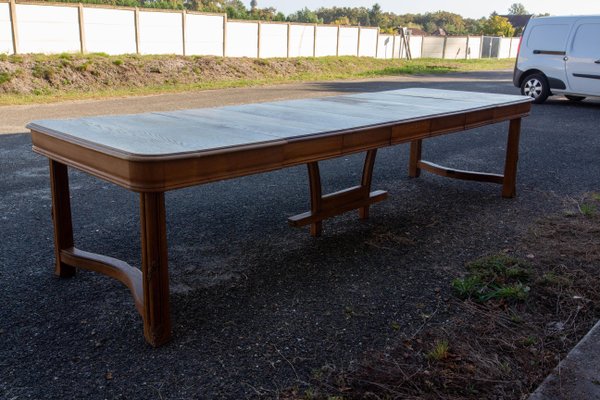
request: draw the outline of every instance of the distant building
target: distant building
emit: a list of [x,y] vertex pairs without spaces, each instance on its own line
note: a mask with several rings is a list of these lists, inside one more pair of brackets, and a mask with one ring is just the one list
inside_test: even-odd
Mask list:
[[508,20],[515,29],[515,35],[518,36],[522,35],[524,29],[528,22],[533,16],[534,15],[500,15],[500,17],[503,17],[508,19]]
[[429,36],[429,34],[421,29],[417,28],[408,28],[409,34],[415,36]]

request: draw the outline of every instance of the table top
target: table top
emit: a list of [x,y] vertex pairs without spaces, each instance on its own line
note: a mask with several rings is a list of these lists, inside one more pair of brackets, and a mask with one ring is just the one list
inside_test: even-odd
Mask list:
[[316,135],[397,124],[403,121],[414,121],[439,116],[529,102],[531,98],[523,96],[418,88],[406,89],[307,99],[282,101],[167,112],[155,112],[131,115],[105,116],[60,120],[46,120],[34,121],[27,125],[29,129],[86,147],[125,155],[148,156],[164,156],[177,154],[210,152],[219,149],[241,149],[271,142],[279,142]]

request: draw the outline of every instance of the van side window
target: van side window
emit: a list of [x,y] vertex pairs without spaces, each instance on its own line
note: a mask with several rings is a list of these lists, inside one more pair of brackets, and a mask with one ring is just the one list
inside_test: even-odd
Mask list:
[[547,51],[560,51],[564,52],[566,48],[570,25],[564,24],[550,24],[546,25],[533,26],[527,42],[527,47],[532,50]]
[[600,58],[600,24],[581,24],[578,28],[574,37],[572,48],[572,54],[584,58]]

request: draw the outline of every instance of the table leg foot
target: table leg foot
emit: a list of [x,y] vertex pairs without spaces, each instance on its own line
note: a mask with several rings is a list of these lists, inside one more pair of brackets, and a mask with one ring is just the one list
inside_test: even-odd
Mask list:
[[169,341],[171,337],[171,323],[170,318],[169,295],[168,262],[166,232],[166,223],[164,199],[164,193],[141,193],[140,201],[141,236],[142,242],[142,276],[144,297],[142,317],[144,321],[144,335],[149,344],[156,347]]

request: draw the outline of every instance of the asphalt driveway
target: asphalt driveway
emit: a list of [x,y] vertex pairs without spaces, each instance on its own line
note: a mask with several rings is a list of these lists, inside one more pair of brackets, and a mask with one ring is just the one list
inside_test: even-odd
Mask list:
[[[287,227],[286,217],[309,209],[307,169],[299,167],[167,193],[166,197],[174,338],[167,346],[152,350],[143,340],[142,324],[127,290],[117,282],[90,272],[80,272],[76,278],[60,280],[52,275],[53,254],[47,160],[31,152],[30,137],[21,129],[25,119],[206,106],[286,98],[403,88],[415,86],[515,94],[508,72],[308,84],[209,92],[62,105],[0,108],[0,132],[14,132],[0,137],[0,398],[161,398],[165,399],[275,397],[281,389],[306,382],[321,367],[342,369],[372,351],[380,351],[421,327],[423,314],[433,315],[431,323],[444,321],[443,298],[450,295],[449,282],[463,272],[465,262],[512,246],[536,218],[560,210],[564,201],[590,191],[600,191],[600,102],[591,100],[576,104],[560,98],[535,107],[523,123],[516,199],[501,199],[498,185],[449,180],[424,173],[420,179],[407,179],[408,145],[399,146],[379,151],[372,188],[389,190],[390,199],[373,207],[369,221],[359,222],[353,213],[325,222],[322,238],[311,238],[306,230]],[[80,248],[140,264],[137,195],[72,170],[71,184],[76,244]],[[502,172],[507,122],[424,142],[424,159],[458,168]],[[328,192],[354,184],[360,178],[362,154],[323,162],[323,183]]]

